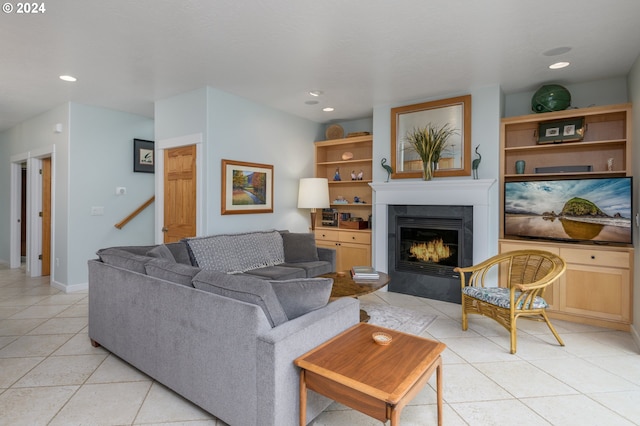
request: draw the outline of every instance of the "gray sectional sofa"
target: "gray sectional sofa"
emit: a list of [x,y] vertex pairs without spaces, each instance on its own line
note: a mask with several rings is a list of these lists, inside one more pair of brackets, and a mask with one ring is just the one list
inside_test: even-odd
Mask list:
[[[359,304],[356,299],[346,298],[328,303],[332,283],[330,279],[312,277],[335,270],[335,254],[328,249],[316,248],[311,234],[267,231],[189,239],[168,245],[108,248],[98,251],[98,259],[89,260],[89,336],[91,340],[230,425],[297,425],[299,409],[299,371],[293,364],[294,359],[359,322]],[[308,423],[332,402],[310,391],[307,409]]]

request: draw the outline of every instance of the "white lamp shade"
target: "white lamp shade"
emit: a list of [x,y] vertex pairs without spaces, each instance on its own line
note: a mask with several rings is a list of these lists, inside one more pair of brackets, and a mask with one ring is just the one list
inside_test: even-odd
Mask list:
[[298,208],[327,208],[330,206],[328,185],[328,178],[302,178],[299,183]]

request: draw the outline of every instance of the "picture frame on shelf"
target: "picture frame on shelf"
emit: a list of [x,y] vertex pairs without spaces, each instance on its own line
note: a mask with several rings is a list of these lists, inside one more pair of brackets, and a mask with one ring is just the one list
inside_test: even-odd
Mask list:
[[267,213],[273,213],[273,165],[237,161],[222,159],[222,186],[221,215],[238,214]]
[[133,166],[133,172],[148,173],[154,173],[155,168],[154,149],[154,141],[138,139],[134,139]]
[[574,142],[583,140],[585,131],[584,117],[565,120],[540,123],[538,128],[537,137],[537,144],[546,144],[570,142]]
[[391,110],[391,165],[393,169],[392,178],[421,178],[423,167],[419,156],[410,149],[404,140],[407,133],[415,128],[424,127],[430,124],[441,126],[447,124],[457,132],[451,137],[446,150],[446,155],[442,155],[434,173],[434,177],[457,176],[471,176],[471,95],[456,97],[393,108]]

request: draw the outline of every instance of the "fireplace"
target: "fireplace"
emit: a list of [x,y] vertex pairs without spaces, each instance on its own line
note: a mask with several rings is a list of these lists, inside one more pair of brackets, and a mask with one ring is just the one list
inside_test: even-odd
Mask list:
[[473,208],[469,206],[396,205],[390,205],[388,213],[389,273],[391,280],[388,290],[434,299],[460,303],[460,277],[453,271],[456,266],[470,266],[473,262]]

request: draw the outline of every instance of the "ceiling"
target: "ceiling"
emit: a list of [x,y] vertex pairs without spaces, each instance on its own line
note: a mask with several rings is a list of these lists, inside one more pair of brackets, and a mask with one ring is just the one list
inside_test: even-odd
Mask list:
[[[546,82],[569,84],[627,75],[640,52],[640,0],[402,0],[108,0],[57,0],[44,2],[46,12],[37,14],[1,13],[0,24],[0,132],[68,101],[115,109],[152,117],[154,102],[207,85],[317,122],[352,119],[370,116],[375,105],[397,105],[417,99],[462,94],[479,87],[500,85],[505,94],[533,90]],[[323,90],[317,105],[307,105],[310,90]],[[572,62],[569,68],[549,70],[548,65],[559,60]],[[547,57],[549,50],[569,46],[570,52]],[[79,80],[72,84],[58,79],[58,75],[71,74]],[[325,105],[336,108],[331,114],[321,110]]]

